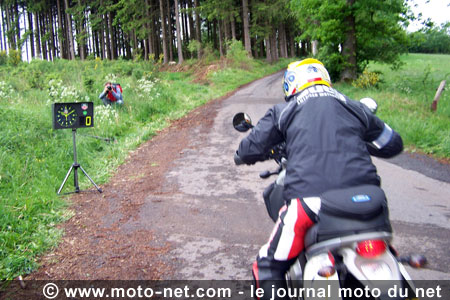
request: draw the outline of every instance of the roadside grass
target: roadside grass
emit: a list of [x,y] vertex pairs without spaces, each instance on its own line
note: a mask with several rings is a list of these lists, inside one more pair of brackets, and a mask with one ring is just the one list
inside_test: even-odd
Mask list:
[[[0,280],[8,280],[29,273],[37,267],[39,255],[55,246],[63,233],[56,225],[74,215],[70,208],[70,198],[55,194],[73,161],[72,146],[72,134],[70,130],[52,130],[51,104],[55,102],[76,102],[93,101],[95,105],[94,128],[77,129],[77,144],[78,160],[97,184],[105,183],[131,151],[175,120],[183,116],[193,109],[211,100],[222,96],[238,87],[255,79],[282,69],[289,63],[285,59],[273,65],[251,60],[244,70],[231,65],[216,70],[207,76],[209,82],[195,83],[195,73],[190,70],[182,72],[160,72],[157,64],[124,60],[112,61],[93,60],[89,61],[73,61],[57,60],[52,63],[36,60],[29,63],[22,63],[15,67],[1,65],[0,70]],[[98,96],[107,80],[120,83],[123,88],[125,105],[120,107],[105,108]],[[71,174],[62,192],[73,191],[73,176]],[[81,189],[91,188],[90,182],[83,176],[79,176]],[[110,143],[91,136],[114,139]],[[197,61],[188,61],[186,65],[196,65]]]
[[[360,99],[364,97],[370,97],[376,100],[379,105],[377,115],[400,133],[404,141],[405,147],[409,152],[419,152],[432,155],[437,158],[449,160],[450,154],[450,55],[408,54],[401,57],[404,64],[399,70],[392,70],[387,66],[379,64],[370,64],[368,68],[371,72],[381,72],[381,81],[378,86],[365,89],[358,88],[345,84],[339,84],[335,86],[353,99]],[[447,80],[446,87],[441,95],[436,112],[432,112],[430,107],[441,80]]]
[[[77,140],[78,160],[98,185],[107,181],[132,150],[170,124],[171,120],[180,118],[196,107],[221,96],[248,82],[287,67],[289,61],[283,60],[272,66],[258,60],[250,60],[243,58],[241,50],[234,52],[238,59],[229,56],[226,61],[208,60],[213,68],[195,60],[187,60],[181,72],[175,72],[177,65],[172,70],[161,72],[156,64],[121,60],[115,61],[90,60],[85,62],[57,60],[52,63],[41,61],[20,64],[16,67],[0,65],[0,280],[11,279],[29,273],[36,268],[39,255],[55,246],[63,233],[56,225],[71,217],[69,198],[57,196],[56,192],[72,162],[72,138],[70,130],[52,130],[51,102],[93,101],[95,105],[94,128],[79,129]],[[406,63],[400,70],[392,71],[383,65],[371,64],[369,70],[382,72],[382,80],[377,87],[363,89],[344,84],[336,84],[337,88],[352,98],[373,97],[379,104],[378,115],[401,133],[409,150],[425,152],[440,158],[450,158],[450,108],[449,83],[450,55],[428,55],[410,54],[401,58]],[[106,108],[98,98],[106,80],[120,83],[123,87],[125,103],[123,107]],[[432,113],[429,108],[438,84],[442,79],[447,79],[448,83],[439,103],[437,112]],[[91,183],[83,176],[79,176],[81,189],[91,188]],[[198,81],[196,67],[206,69],[204,80]],[[70,175],[63,192],[72,191],[73,177]],[[87,135],[114,139],[109,143]]]

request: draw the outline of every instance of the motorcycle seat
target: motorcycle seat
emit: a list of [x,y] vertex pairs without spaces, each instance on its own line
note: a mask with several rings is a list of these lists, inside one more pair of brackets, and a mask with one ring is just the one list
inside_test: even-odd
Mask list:
[[370,185],[364,185],[355,187],[329,191],[321,195],[321,207],[318,218],[318,223],[309,229],[304,239],[305,247],[330,239],[350,235],[376,231],[393,232],[390,224],[386,198],[382,189],[376,186]]

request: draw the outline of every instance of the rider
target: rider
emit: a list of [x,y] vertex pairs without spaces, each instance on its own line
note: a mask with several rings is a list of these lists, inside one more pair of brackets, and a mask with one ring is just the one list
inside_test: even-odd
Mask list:
[[318,196],[328,190],[367,184],[379,186],[380,180],[370,155],[387,158],[399,154],[403,148],[402,140],[399,134],[393,130],[370,111],[368,107],[360,102],[354,101],[332,88],[329,75],[323,64],[315,59],[310,58],[290,63],[284,75],[284,89],[286,102],[278,104],[268,110],[249,135],[241,141],[235,156],[236,164],[251,164],[268,159],[269,150],[285,140],[288,161],[283,196],[287,204],[280,210],[279,216],[268,242],[260,250],[253,268],[253,274],[259,287],[263,288],[266,292],[263,299],[269,299],[272,286],[285,287],[284,276],[287,270],[304,248],[304,237],[308,229],[316,222],[321,202]]

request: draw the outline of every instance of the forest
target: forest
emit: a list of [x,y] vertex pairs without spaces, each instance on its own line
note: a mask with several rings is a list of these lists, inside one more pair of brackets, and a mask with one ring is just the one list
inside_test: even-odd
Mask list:
[[332,0],[326,1],[304,0],[94,0],[32,0],[28,1],[12,0],[2,0],[0,6],[0,51],[27,61],[36,58],[52,61],[57,58],[86,60],[97,57],[110,60],[119,58],[149,60],[166,64],[182,63],[184,59],[201,58],[204,53],[214,53],[222,58],[226,54],[227,44],[233,40],[241,41],[250,57],[263,58],[270,62],[283,58],[312,54],[322,60],[328,67],[333,79],[355,80],[371,60],[396,65],[399,61],[399,54],[407,52],[450,53],[450,39],[448,22],[440,27],[429,22],[419,33],[407,33],[406,28],[409,21],[415,18],[410,9],[415,0]]
[[[45,1],[1,1],[1,31],[0,46],[1,50],[16,49],[29,49],[26,53],[27,59],[38,57],[49,61],[56,58],[71,59],[78,57],[82,60],[92,57],[98,57],[102,59],[133,58],[139,57],[146,60],[162,58],[164,64],[175,59],[181,62],[186,58],[201,56],[201,45],[209,45],[223,56],[225,49],[225,42],[233,39],[245,41],[246,50],[255,57],[267,56],[268,60],[277,60],[278,55],[284,57],[297,55],[294,50],[309,48],[306,44],[301,47],[296,47],[294,38],[299,35],[292,17],[279,7],[286,7],[288,1],[273,1],[269,4],[262,1],[255,1],[249,6],[249,0],[237,1],[227,0],[223,1],[211,0],[206,1],[196,0],[97,0],[93,1],[49,0]],[[280,48],[280,52],[271,50],[278,41]],[[250,7],[252,19],[250,20]]]

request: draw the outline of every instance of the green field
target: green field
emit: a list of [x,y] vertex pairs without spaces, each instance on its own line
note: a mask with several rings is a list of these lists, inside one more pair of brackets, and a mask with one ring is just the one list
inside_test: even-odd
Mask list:
[[[210,61],[216,64],[204,79],[198,81],[196,76],[209,68],[196,61],[186,61],[183,72],[159,72],[157,64],[122,60],[114,61],[91,60],[82,62],[58,60],[52,63],[38,60],[13,66],[0,65],[0,279],[10,279],[30,272],[37,267],[37,258],[45,251],[56,245],[62,233],[55,225],[71,217],[68,198],[56,196],[56,192],[72,162],[72,138],[70,130],[52,130],[51,103],[56,102],[91,101],[95,103],[95,128],[78,129],[78,159],[98,185],[106,182],[130,151],[168,125],[170,121],[181,117],[196,107],[221,96],[243,84],[281,69],[289,64],[286,59],[275,65],[268,65],[260,61],[246,61],[241,59],[237,61]],[[449,81],[440,101],[437,113],[432,113],[429,108],[439,81],[449,79],[450,55],[409,55],[401,58],[406,63],[400,70],[392,71],[387,67],[379,65],[370,65],[370,70],[382,71],[382,81],[375,87],[363,89],[337,83],[336,87],[354,99],[370,96],[379,102],[379,115],[402,134],[409,150],[430,153],[440,158],[450,158],[450,110]],[[119,108],[105,108],[98,97],[106,80],[122,83],[125,105]],[[84,176],[80,176],[81,189],[92,187]],[[113,138],[115,142],[108,143],[85,135]],[[64,191],[71,191],[73,179],[69,178]]]
[[[437,158],[450,159],[450,55],[414,54],[402,56],[403,66],[398,70],[393,71],[386,65],[373,64],[369,65],[369,70],[381,72],[381,82],[377,88],[373,87],[366,89],[362,89],[347,85],[337,85],[337,88],[355,99],[366,97],[372,97],[378,102],[379,108],[377,115],[388,123],[401,134],[408,151],[412,152],[417,151],[432,155]],[[446,87],[441,95],[436,112],[432,112],[430,107],[441,80],[446,80]]]

